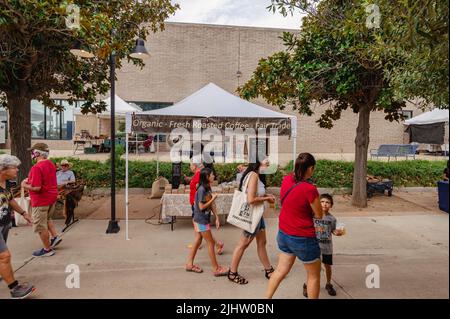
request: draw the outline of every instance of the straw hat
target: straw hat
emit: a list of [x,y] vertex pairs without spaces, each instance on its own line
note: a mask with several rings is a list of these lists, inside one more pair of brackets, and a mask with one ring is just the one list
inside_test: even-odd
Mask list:
[[60,166],[68,165],[70,169],[72,167],[72,163],[71,163],[65,159],[60,162]]

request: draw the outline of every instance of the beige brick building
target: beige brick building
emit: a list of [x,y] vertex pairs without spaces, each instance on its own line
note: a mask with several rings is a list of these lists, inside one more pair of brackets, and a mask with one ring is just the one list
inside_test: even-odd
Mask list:
[[[125,62],[121,70],[117,70],[116,94],[128,102],[143,102],[152,104],[177,102],[211,82],[234,94],[237,88],[250,78],[259,60],[285,48],[280,37],[283,31],[294,31],[278,29],[179,23],[166,23],[165,31],[149,35],[146,45],[151,56],[145,60],[146,65],[142,70]],[[343,113],[342,117],[331,130],[319,128],[316,122],[323,108],[316,106],[314,117],[298,116],[297,152],[306,151],[314,153],[353,153],[358,116],[350,110]],[[374,148],[383,143],[401,143],[408,142],[404,132],[404,124],[386,121],[382,112],[371,114],[370,148]],[[95,129],[91,118],[75,117],[74,131],[78,132],[85,126]],[[280,138],[279,147],[280,153],[290,153],[293,145],[285,138]],[[54,148],[72,148],[72,141],[47,141]],[[411,105],[407,109],[413,117],[422,112]],[[261,100],[257,100],[253,103],[277,110]],[[101,131],[106,134],[110,126],[103,122]],[[283,112],[295,114],[287,108]]]
[[[284,49],[281,38],[282,32],[291,30],[178,23],[166,23],[166,31],[150,36],[147,42],[147,47],[151,55],[146,61],[146,66],[141,70],[127,64],[118,73],[118,81],[116,87],[117,94],[128,101],[178,102],[210,82],[214,83],[230,92],[235,92],[237,88],[250,78],[260,59]],[[298,116],[298,127],[297,150],[318,153],[353,153],[358,116],[349,110],[343,114],[342,119],[336,122],[335,127],[331,130],[319,128],[316,122],[321,112],[318,106],[314,117]],[[403,130],[404,124],[384,120],[384,116],[381,112],[372,114],[371,127],[370,148],[375,148],[382,143],[405,143]],[[279,145],[281,153],[292,151],[291,143],[281,138]],[[279,111],[262,100],[251,101]],[[406,109],[413,111],[413,117],[421,112],[412,106]],[[282,112],[294,114],[287,109]],[[240,70],[241,76],[236,76]]]

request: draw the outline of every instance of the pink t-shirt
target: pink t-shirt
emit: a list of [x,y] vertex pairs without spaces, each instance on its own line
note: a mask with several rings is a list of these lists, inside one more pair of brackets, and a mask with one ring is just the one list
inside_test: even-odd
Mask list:
[[49,159],[43,160],[35,164],[31,169],[28,178],[28,182],[31,186],[36,187],[41,187],[40,191],[36,192],[30,191],[31,206],[34,207],[50,206],[56,202],[58,195],[56,172],[56,167]]

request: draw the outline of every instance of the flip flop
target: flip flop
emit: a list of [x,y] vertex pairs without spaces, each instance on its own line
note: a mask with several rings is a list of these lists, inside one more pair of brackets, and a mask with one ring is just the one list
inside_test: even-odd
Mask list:
[[216,270],[215,272],[214,270],[214,276],[216,277],[223,276],[227,276],[229,271],[229,269],[228,268],[224,268],[221,266],[219,266]]
[[197,265],[191,265],[193,266],[189,268],[187,267],[184,269],[188,272],[201,273],[204,271]]

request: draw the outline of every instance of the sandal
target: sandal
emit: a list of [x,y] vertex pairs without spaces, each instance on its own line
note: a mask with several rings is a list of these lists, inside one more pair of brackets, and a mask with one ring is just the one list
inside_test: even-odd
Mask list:
[[271,269],[267,269],[263,270],[265,271],[265,277],[268,279],[270,279],[272,273],[275,271],[273,267],[269,268]]
[[229,271],[228,274],[228,279],[233,282],[238,284],[243,285],[247,284],[248,282],[244,277],[240,275],[236,272]]
[[184,269],[188,272],[201,273],[204,271],[197,265],[193,265],[191,267],[187,267]]
[[215,272],[214,270],[214,276],[217,277],[222,276],[226,276],[228,274],[229,270],[224,268],[221,266],[219,266],[216,270]]
[[223,243],[219,241],[217,243],[217,253],[218,255],[222,255],[224,250],[224,243]]

